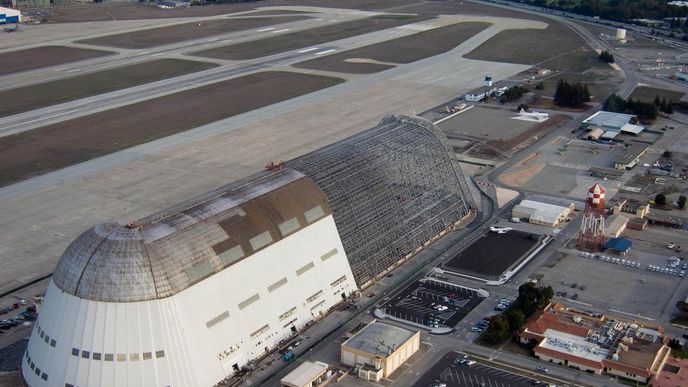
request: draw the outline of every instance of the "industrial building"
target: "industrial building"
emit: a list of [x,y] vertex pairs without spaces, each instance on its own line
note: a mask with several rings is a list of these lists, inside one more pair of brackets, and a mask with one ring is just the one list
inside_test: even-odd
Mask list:
[[517,205],[513,207],[511,217],[526,220],[530,223],[542,225],[550,227],[556,227],[566,220],[569,215],[573,212],[576,204],[572,203],[567,207],[554,205],[546,203],[530,200],[523,200]]
[[464,100],[468,102],[479,102],[488,97],[494,94],[497,90],[497,88],[493,86],[492,76],[485,76],[483,83],[483,86],[470,92],[464,94]]
[[43,8],[47,8],[51,6],[51,0],[12,0],[12,7],[18,9],[26,9]]
[[644,218],[649,214],[650,206],[648,203],[643,203],[639,201],[634,199],[620,198],[615,198],[612,209],[614,215],[622,213],[634,215],[637,218]]
[[608,139],[612,139],[620,133],[626,133],[634,135],[638,135],[644,130],[643,126],[632,124],[631,121],[634,117],[633,115],[618,113],[603,111],[599,111],[582,121],[581,128],[588,131],[592,131],[596,129],[601,129],[604,133],[599,135],[599,131],[595,131],[593,137]]
[[661,326],[623,320],[605,315],[594,315],[590,312],[582,312],[554,302],[529,318],[519,333],[520,343],[534,345],[533,349],[535,356],[543,360],[596,374],[606,373],[610,375],[619,376],[634,382],[645,383],[654,375],[661,371],[670,353],[666,338]]
[[420,331],[416,330],[415,332],[374,320],[369,324],[346,341],[341,344],[341,362],[345,365],[356,368],[358,377],[363,379],[377,382],[390,375],[419,350],[420,346]]
[[629,218],[622,214],[614,214],[609,217],[605,222],[605,227],[603,233],[606,238],[615,238],[619,237],[626,228],[629,221]]
[[15,9],[10,8],[0,7],[0,24],[13,23],[20,23],[22,20],[21,16],[21,12]]
[[333,372],[329,370],[329,365],[320,361],[312,362],[306,361],[283,378],[280,381],[281,387],[318,387],[327,384]]
[[620,170],[629,170],[635,167],[638,163],[641,156],[644,155],[647,150],[648,146],[645,144],[634,144],[629,145],[621,156],[620,156],[614,161],[614,165],[615,169]]
[[373,128],[289,162],[267,165],[266,170],[181,204],[126,225],[107,223],[90,228],[70,244],[56,266],[22,363],[22,375],[29,386],[212,386],[280,345],[360,287],[364,287],[469,217],[471,201],[464,178],[442,132],[429,122],[414,117],[390,116]]

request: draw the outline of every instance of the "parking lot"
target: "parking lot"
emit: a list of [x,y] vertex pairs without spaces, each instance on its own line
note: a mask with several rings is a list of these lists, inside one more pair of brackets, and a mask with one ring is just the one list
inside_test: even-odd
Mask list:
[[[546,265],[537,269],[544,275],[540,284],[553,286],[557,296],[567,300],[574,300],[584,306],[594,306],[604,309],[612,309],[636,315],[657,319],[663,312],[672,295],[683,279],[679,276],[647,270],[648,265],[638,251],[633,251],[626,257],[612,256],[608,254],[598,254],[605,259],[588,258],[573,252],[567,254],[552,266]],[[623,264],[623,260],[639,263],[640,267]]]
[[[523,387],[537,385],[537,380],[516,374],[479,362],[470,365],[466,364],[459,364],[463,355],[454,352],[450,352],[435,364],[415,383],[414,387],[424,387],[442,385],[439,383],[443,383],[448,387],[456,386],[515,387]],[[540,386],[546,386],[547,384],[541,382]]]
[[434,328],[445,326],[453,327],[484,299],[474,290],[450,284],[429,279],[423,279],[412,284],[390,299],[382,307],[386,314],[408,321]]

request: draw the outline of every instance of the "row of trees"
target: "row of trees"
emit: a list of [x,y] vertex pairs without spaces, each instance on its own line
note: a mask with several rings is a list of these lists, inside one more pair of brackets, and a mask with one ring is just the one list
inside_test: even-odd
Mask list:
[[554,100],[555,104],[562,106],[578,108],[589,102],[591,96],[587,85],[581,84],[580,82],[573,84],[561,79],[560,78],[554,96]]
[[651,19],[678,18],[684,17],[688,15],[688,9],[667,4],[669,2],[662,0],[583,0],[579,1],[561,0],[522,0],[526,3],[539,6],[567,11],[588,16],[598,16],[605,19],[624,21],[629,21],[633,19],[647,18]]
[[617,94],[615,93],[609,96],[603,105],[603,110],[613,112],[633,114],[642,119],[655,119],[658,115],[658,106],[653,103],[648,103],[637,100],[630,99],[625,100]]
[[519,331],[525,322],[527,318],[534,314],[537,310],[542,309],[549,303],[554,295],[552,286],[542,287],[538,287],[533,283],[529,282],[519,287],[519,295],[515,302],[503,313],[492,318],[486,330],[481,336],[481,340],[488,344],[495,345],[503,342]]
[[654,100],[653,103],[658,107],[659,111],[663,112],[667,114],[674,114],[673,101],[670,100],[667,102],[666,98],[662,98],[661,101],[659,95],[656,95]]
[[[667,204],[667,198],[665,194],[664,193],[660,193],[655,196],[654,201],[656,205],[663,206]],[[678,198],[677,203],[679,209],[684,209],[686,208],[687,200],[686,196],[682,195],[681,194]]]

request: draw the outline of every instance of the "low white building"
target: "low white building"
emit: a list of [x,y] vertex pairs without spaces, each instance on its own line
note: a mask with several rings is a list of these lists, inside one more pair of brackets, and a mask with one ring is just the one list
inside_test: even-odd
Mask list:
[[571,203],[568,207],[554,205],[546,203],[530,200],[523,200],[512,209],[512,217],[526,220],[530,223],[548,226],[551,227],[556,227],[567,220],[565,219],[575,210],[575,204]]
[[280,381],[281,387],[317,387],[326,383],[330,375],[329,369],[329,365],[325,363],[317,361],[315,362],[306,361],[283,378]]
[[643,126],[632,124],[631,121],[634,117],[633,115],[604,111],[598,111],[584,120],[581,125],[582,128],[586,130],[592,130],[599,128],[607,132],[621,132],[636,135],[640,134],[645,129]]

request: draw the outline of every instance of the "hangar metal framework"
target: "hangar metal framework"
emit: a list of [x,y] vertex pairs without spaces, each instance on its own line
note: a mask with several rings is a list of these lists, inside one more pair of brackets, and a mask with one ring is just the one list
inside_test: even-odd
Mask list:
[[449,229],[466,216],[474,205],[465,179],[444,134],[435,125],[421,118],[405,116],[387,116],[375,127],[291,161],[286,165],[305,174],[321,188],[327,197],[357,284],[362,287],[426,243]]

